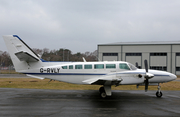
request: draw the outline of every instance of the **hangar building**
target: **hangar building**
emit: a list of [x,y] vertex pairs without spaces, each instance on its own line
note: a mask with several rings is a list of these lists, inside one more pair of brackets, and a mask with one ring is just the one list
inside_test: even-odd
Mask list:
[[149,69],[161,70],[166,71],[173,73],[177,75],[180,75],[180,41],[176,41],[178,42],[130,42],[124,43],[126,42],[121,43],[101,44],[98,45],[98,58],[102,61],[126,61],[131,63],[135,65],[136,62],[138,62],[138,67],[140,68],[144,68],[144,60],[147,59],[148,61]]

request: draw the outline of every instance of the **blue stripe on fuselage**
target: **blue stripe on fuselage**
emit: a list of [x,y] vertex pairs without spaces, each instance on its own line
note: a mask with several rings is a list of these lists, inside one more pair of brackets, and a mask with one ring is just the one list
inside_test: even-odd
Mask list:
[[98,74],[84,73],[22,73],[25,74],[38,75],[107,75],[105,74]]
[[[120,73],[106,74],[101,73],[103,74],[95,74],[93,73],[94,74],[88,73],[22,73],[25,74],[38,75],[111,75],[124,74],[143,74],[145,73],[140,73],[136,72],[138,73]],[[156,76],[169,76],[169,75],[155,74],[153,75]]]

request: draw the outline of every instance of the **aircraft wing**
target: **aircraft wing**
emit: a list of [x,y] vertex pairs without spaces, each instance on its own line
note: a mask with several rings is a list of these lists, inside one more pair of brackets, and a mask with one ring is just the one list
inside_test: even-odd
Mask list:
[[83,83],[98,85],[115,85],[119,84],[122,80],[119,76],[119,78],[115,75],[103,75],[105,76],[90,79],[82,81],[85,82]]

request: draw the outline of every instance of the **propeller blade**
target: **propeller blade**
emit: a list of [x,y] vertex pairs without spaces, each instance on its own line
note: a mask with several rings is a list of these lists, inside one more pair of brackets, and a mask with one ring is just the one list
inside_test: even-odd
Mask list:
[[146,72],[145,76],[146,80],[144,81],[145,83],[145,92],[147,92],[149,83],[148,77],[149,79],[152,75],[148,73],[148,64],[147,60],[144,60],[144,63]]
[[138,63],[136,61],[136,66],[138,69]]
[[147,60],[144,60],[144,62],[146,73],[148,73],[148,64]]
[[146,79],[145,82],[145,92],[147,92],[149,83],[148,79]]

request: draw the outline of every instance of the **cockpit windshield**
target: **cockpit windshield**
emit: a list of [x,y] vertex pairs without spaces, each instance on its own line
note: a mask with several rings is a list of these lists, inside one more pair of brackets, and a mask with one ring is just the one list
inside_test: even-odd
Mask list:
[[129,70],[137,70],[139,68],[137,68],[133,65],[129,63],[120,63],[119,66],[120,69]]
[[120,63],[119,66],[120,69],[126,70],[130,70],[129,66],[125,63]]
[[137,70],[138,68],[133,65],[129,63],[128,64],[132,71],[133,70]]

